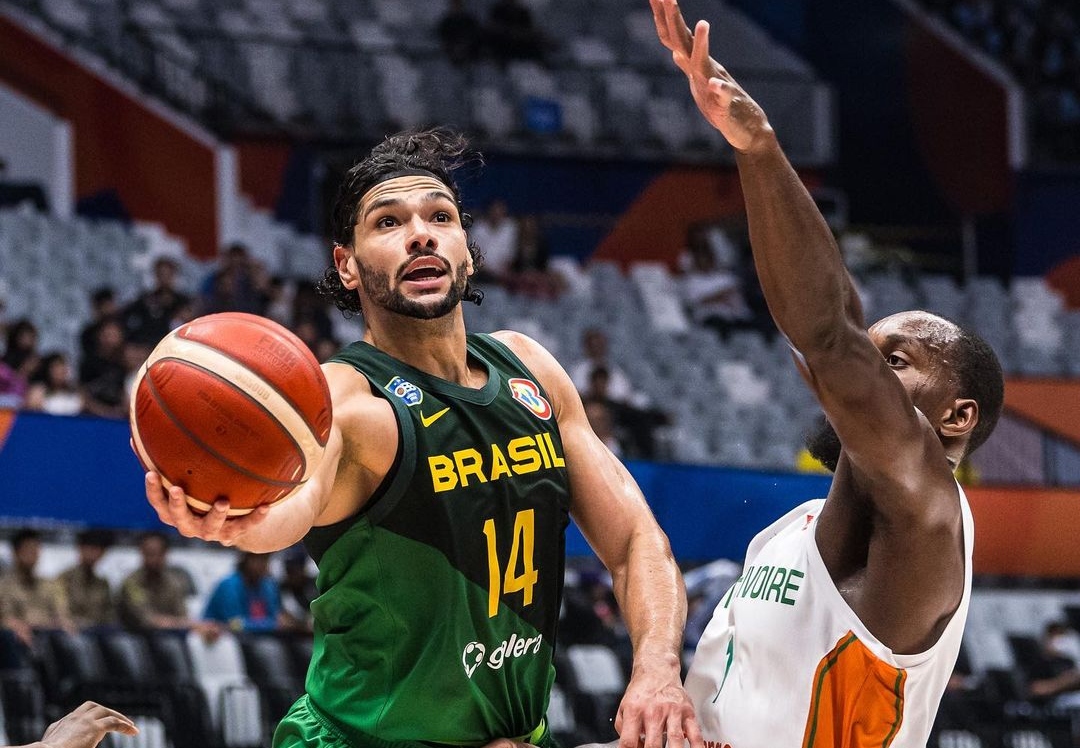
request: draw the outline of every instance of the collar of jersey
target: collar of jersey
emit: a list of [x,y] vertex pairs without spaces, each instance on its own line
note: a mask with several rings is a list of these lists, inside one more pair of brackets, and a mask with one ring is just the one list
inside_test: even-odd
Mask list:
[[361,345],[366,347],[387,361],[393,362],[392,366],[408,381],[426,391],[480,405],[490,404],[498,394],[501,384],[501,376],[499,371],[488,359],[475,349],[471,342],[467,342],[467,353],[484,366],[488,376],[486,384],[480,388],[470,388],[441,378],[415,368],[393,357],[364,341],[360,341]]

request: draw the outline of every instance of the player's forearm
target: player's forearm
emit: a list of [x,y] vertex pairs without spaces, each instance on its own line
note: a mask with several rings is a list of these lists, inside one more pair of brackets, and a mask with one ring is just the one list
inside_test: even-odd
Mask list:
[[751,151],[736,155],[748,217],[752,250],[764,296],[777,325],[796,348],[805,353],[820,345],[828,345],[837,331],[848,323],[860,329],[864,327],[860,303],[831,231],[810,195],[783,153],[774,136],[758,139]]
[[633,538],[627,564],[623,568],[613,570],[613,586],[633,647],[634,669],[672,669],[675,676],[679,675],[681,660],[680,656],[686,617],[686,596],[683,580],[673,557],[666,537],[658,530]]

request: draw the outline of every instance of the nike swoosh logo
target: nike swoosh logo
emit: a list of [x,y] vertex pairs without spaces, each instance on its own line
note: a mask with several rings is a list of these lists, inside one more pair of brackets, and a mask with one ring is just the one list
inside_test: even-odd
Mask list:
[[420,419],[424,428],[429,427],[437,420],[449,411],[449,406],[429,416],[425,417],[422,411],[420,413]]

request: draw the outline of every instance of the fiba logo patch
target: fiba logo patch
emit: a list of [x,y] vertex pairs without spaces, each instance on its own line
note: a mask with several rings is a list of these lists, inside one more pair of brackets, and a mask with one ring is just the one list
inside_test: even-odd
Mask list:
[[530,380],[521,378],[511,378],[508,382],[513,398],[520,403],[541,420],[548,420],[552,414],[552,408],[550,404],[540,393],[538,386]]
[[415,406],[421,403],[423,399],[423,391],[418,387],[399,376],[395,376],[385,385],[384,389],[388,391],[401,400],[409,407]]
[[486,649],[482,643],[473,641],[467,644],[463,650],[462,659],[462,663],[466,673],[470,679],[478,666],[482,663],[486,654]]

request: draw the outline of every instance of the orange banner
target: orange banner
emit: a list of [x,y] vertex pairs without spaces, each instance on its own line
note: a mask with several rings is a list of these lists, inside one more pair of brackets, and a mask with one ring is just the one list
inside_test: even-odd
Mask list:
[[1052,577],[1080,577],[1080,544],[1076,540],[1080,535],[1080,491],[1062,489],[965,487],[975,520],[974,570],[976,574]]

